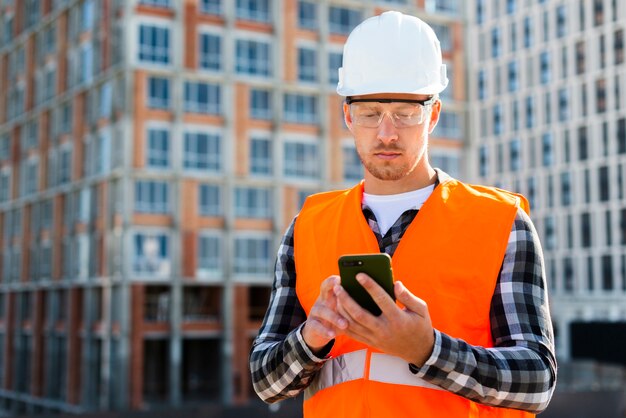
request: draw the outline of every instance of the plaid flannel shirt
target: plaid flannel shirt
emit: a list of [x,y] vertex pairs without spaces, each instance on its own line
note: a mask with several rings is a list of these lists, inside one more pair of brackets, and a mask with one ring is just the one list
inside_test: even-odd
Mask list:
[[[423,379],[448,391],[485,405],[521,409],[537,413],[546,408],[553,392],[556,380],[556,365],[553,334],[548,303],[543,256],[537,233],[528,215],[519,208],[511,230],[505,255],[491,302],[490,318],[494,348],[474,346],[436,330],[434,348],[430,357],[417,373]],[[294,253],[294,219],[284,235],[278,250],[272,296],[261,328],[249,355],[253,386],[258,395],[266,402],[271,403],[297,395],[307,387],[327,359],[315,355],[304,342],[301,331],[306,315],[297,298]],[[393,255],[405,230],[415,217],[418,210],[408,210],[401,215],[384,237],[380,235],[377,222],[371,210],[363,206],[363,213],[376,237],[381,251]],[[447,174],[438,171],[440,181]]]

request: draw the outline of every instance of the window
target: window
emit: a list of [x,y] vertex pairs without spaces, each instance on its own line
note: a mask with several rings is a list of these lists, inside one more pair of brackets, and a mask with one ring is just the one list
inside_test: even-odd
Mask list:
[[543,149],[543,166],[546,167],[552,166],[554,161],[553,154],[553,139],[551,133],[544,133],[542,137]]
[[476,21],[480,26],[485,20],[485,3],[484,5],[485,0],[477,0],[476,3]]
[[588,156],[588,147],[587,130],[587,126],[582,126],[578,128],[578,151],[579,161],[583,161],[587,160]]
[[598,53],[599,57],[599,68],[604,69],[606,65],[606,55],[605,36],[601,34],[598,41],[599,43]]
[[298,79],[301,81],[311,82],[315,82],[317,78],[316,50],[308,48],[298,48]]
[[456,0],[426,0],[425,7],[426,11],[433,13],[441,12],[445,13],[456,14],[458,13],[459,2]]
[[81,5],[80,16],[80,27],[81,31],[88,31],[95,27],[94,23],[96,22],[95,16],[95,9],[93,0],[84,0]]
[[592,242],[591,233],[591,218],[589,213],[581,213],[581,245],[583,248],[587,248],[591,247],[591,240]]
[[318,26],[317,19],[316,3],[309,1],[298,0],[298,26],[303,29],[317,30]]
[[524,18],[524,48],[528,48],[532,47],[534,38],[533,37],[533,28],[532,19],[528,16]]
[[540,55],[540,79],[542,84],[546,84],[550,82],[550,57],[549,52],[543,51]]
[[605,213],[605,231],[606,245],[610,247],[612,244],[612,231],[613,231],[611,215],[611,210],[606,210]]
[[203,277],[220,275],[222,273],[221,250],[222,246],[220,236],[217,234],[211,234],[201,233],[198,238],[198,265],[196,273],[199,277]]
[[271,274],[272,270],[272,258],[270,254],[271,241],[269,237],[235,237],[235,249],[234,272],[237,274],[248,274],[261,275],[265,276]]
[[508,65],[508,91],[510,92],[514,92],[518,90],[518,65],[517,61],[511,61]]
[[501,54],[500,30],[500,29],[501,28],[497,27],[492,29],[491,34],[492,55],[491,53],[492,58],[496,58],[500,56]]
[[138,180],[135,185],[135,212],[158,214],[165,214],[169,212],[169,190],[168,183],[163,181],[158,181]]
[[5,168],[0,171],[0,203],[8,202],[11,197],[11,173],[10,168]]
[[170,274],[170,265],[169,238],[167,234],[163,233],[155,233],[146,232],[144,233],[136,233],[134,239],[134,247],[133,270],[135,274],[165,277]]
[[243,187],[235,187],[235,216],[246,218],[262,218],[266,219],[271,218],[272,213],[271,202],[272,201],[271,190],[267,188]]
[[552,96],[549,90],[544,93],[544,112],[543,110],[544,123],[549,126],[552,122]]
[[565,207],[569,206],[572,202],[571,195],[571,186],[570,173],[566,171],[561,173],[560,177],[561,183],[561,205]]
[[244,74],[267,77],[271,76],[270,65],[270,46],[267,42],[248,40],[242,40],[240,39],[236,41],[236,72],[240,74]]
[[527,178],[527,195],[529,203],[531,209],[537,208],[536,203],[536,184],[535,177],[531,176]]
[[611,255],[603,255],[601,261],[602,259],[602,289],[605,291],[612,291],[614,287],[613,282],[612,259]]
[[0,135],[0,161],[9,159],[11,155],[11,137],[9,132]]
[[318,179],[320,170],[319,166],[318,147],[316,143],[288,142],[284,142],[284,176],[289,177]]
[[217,71],[221,69],[221,36],[205,33],[200,35],[200,67],[204,69],[216,70]]
[[262,137],[252,137],[250,143],[250,173],[256,175],[268,176],[272,174],[272,145],[270,139]]
[[186,112],[207,114],[221,114],[221,89],[219,85],[200,82],[192,82],[186,81],[184,88],[184,109]]
[[605,202],[609,201],[610,194],[609,183],[609,171],[607,166],[603,166],[598,168],[599,184],[599,199],[601,202]]
[[157,7],[161,7],[168,8],[170,7],[170,0],[140,0],[140,3],[146,5]]
[[148,106],[152,108],[159,109],[169,109],[170,105],[170,80],[166,78],[158,77],[149,77],[148,82]]
[[517,100],[514,100],[511,105],[512,120],[513,130],[515,131],[519,130],[520,126],[520,118],[519,105]]
[[517,8],[517,4],[516,0],[507,0],[507,14],[514,14]]
[[606,82],[603,78],[596,81],[595,85],[596,95],[596,113],[602,113],[606,112],[607,107],[606,98]]
[[552,250],[556,248],[555,220],[554,216],[549,216],[544,219],[545,242],[546,250]]
[[220,15],[221,13],[221,0],[200,0],[200,10],[202,13]]
[[620,118],[617,122],[617,149],[619,154],[626,154],[626,118]]
[[566,79],[568,76],[568,48],[565,44],[561,49],[561,78]]
[[21,162],[21,196],[25,196],[36,193],[38,189],[39,166],[39,162],[37,157],[32,157],[26,159]]
[[562,88],[558,90],[559,110],[559,121],[567,121],[569,118],[569,93],[567,88]]
[[534,114],[534,99],[532,96],[528,96],[527,98],[526,96],[526,128],[530,128],[534,127],[535,123]]
[[328,59],[329,83],[334,84],[338,83],[339,80],[338,73],[339,68],[342,66],[342,61],[343,57],[341,52],[329,52]]
[[58,172],[58,184],[60,185],[65,184],[70,182],[72,173],[72,150],[71,146],[65,146],[61,149],[60,153],[58,163],[59,161]]
[[221,171],[221,140],[220,135],[200,132],[186,132],[184,135],[184,160],[183,165],[185,169],[208,171],[217,173]]
[[619,29],[614,32],[614,64],[617,65],[624,63],[624,29]]
[[331,33],[347,35],[351,32],[353,28],[359,24],[362,20],[360,11],[339,7],[331,6],[329,9],[329,28]]
[[623,247],[624,246],[626,245],[626,209],[621,209],[620,212],[620,243]]
[[451,27],[449,25],[441,24],[436,24],[434,23],[430,25],[434,31],[440,43],[441,50],[444,52],[448,52],[453,50],[453,46],[452,35]]
[[168,168],[170,165],[170,145],[169,130],[160,128],[150,128],[148,132],[146,155],[146,166],[153,168]]
[[270,0],[237,0],[236,7],[236,14],[238,19],[250,20],[260,22],[269,22],[270,14]]
[[221,194],[219,186],[211,184],[201,184],[199,187],[199,212],[201,216],[218,216],[222,215]]
[[556,32],[558,38],[564,37],[567,33],[567,26],[566,5],[559,5],[556,10]]
[[590,170],[585,168],[584,173],[584,189],[585,203],[590,203],[591,201],[591,187]]
[[78,68],[78,84],[88,83],[92,80],[94,72],[94,59],[93,48],[91,42],[86,42],[80,45],[78,59],[79,57]]
[[250,114],[251,118],[256,119],[267,120],[271,120],[272,114],[271,92],[267,90],[264,90],[252,88],[250,91],[251,96],[250,103]]
[[503,130],[502,111],[502,105],[500,104],[496,104],[493,108],[493,134],[495,135],[499,135],[501,134]]
[[481,145],[480,149],[479,150],[479,173],[481,177],[485,177],[487,176],[489,172],[488,168],[489,163],[488,156],[488,149],[486,145]]
[[449,111],[442,111],[440,114],[440,118],[435,132],[436,136],[441,137],[453,139],[461,139],[461,116],[457,113]]
[[594,26],[599,26],[603,24],[604,20],[604,0],[594,0],[593,5],[594,3]]
[[486,82],[485,71],[481,69],[478,73],[478,95],[481,100],[486,98]]
[[510,159],[510,169],[513,173],[520,169],[520,143],[519,139],[515,139],[510,142],[509,151],[511,152],[509,153]]
[[170,316],[170,296],[169,287],[165,286],[146,286],[145,291],[143,312],[144,310],[144,321],[149,322],[164,322],[168,320]]
[[578,42],[577,42],[575,47],[576,55],[576,73],[577,75],[581,74],[585,72],[585,61],[586,63],[585,54],[585,43],[584,41],[580,41]]
[[349,182],[356,181],[360,181],[363,177],[364,173],[360,158],[354,145],[355,144],[347,144],[342,147],[343,165],[343,180]]
[[141,24],[139,30],[139,61],[148,62],[159,64],[170,64],[170,32],[169,28],[146,24]]
[[284,120],[288,122],[308,124],[313,124],[317,123],[317,97],[307,95],[286,93],[284,96]]

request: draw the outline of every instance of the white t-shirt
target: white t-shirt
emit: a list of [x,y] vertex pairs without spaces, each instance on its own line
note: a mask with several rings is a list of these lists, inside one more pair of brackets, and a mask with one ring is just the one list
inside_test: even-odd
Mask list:
[[372,210],[377,220],[381,236],[384,236],[391,227],[404,212],[410,209],[420,209],[423,204],[428,198],[434,190],[434,184],[417,190],[399,194],[389,195],[374,195],[366,193],[363,194],[363,203]]

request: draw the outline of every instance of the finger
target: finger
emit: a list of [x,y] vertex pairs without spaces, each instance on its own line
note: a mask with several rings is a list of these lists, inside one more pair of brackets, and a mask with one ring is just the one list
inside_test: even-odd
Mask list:
[[369,327],[374,327],[376,324],[377,318],[368,311],[360,306],[345,290],[342,286],[335,286],[335,293],[337,300],[337,306],[340,310],[341,308],[342,316],[351,323],[357,323],[365,325]]
[[356,275],[357,281],[364,287],[379,307],[383,313],[390,315],[398,312],[398,308],[394,301],[384,289],[373,279],[365,273],[360,273]]
[[[326,341],[324,343],[336,336],[336,332],[333,328],[323,321],[315,318],[309,318],[306,323],[305,330],[309,333],[313,334]],[[318,345],[323,345],[322,343]]]
[[325,299],[329,298],[334,297],[334,292],[333,290],[336,285],[340,283],[340,277],[336,275],[332,275],[334,276],[330,276],[322,282],[320,289],[320,295]]
[[348,325],[348,323],[344,317],[343,317],[334,310],[329,308],[322,304],[315,304],[310,313],[309,318],[313,319],[317,319],[327,323],[331,326],[340,329],[345,329]]
[[407,310],[414,312],[423,317],[429,317],[427,305],[425,301],[412,294],[404,285],[401,281],[397,281],[394,286],[394,292],[398,301],[402,303]]

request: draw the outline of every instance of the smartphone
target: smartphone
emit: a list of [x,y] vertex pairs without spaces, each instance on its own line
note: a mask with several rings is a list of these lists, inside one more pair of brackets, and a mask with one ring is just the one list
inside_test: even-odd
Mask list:
[[379,316],[382,312],[367,291],[356,279],[356,275],[361,272],[367,274],[379,284],[391,297],[395,301],[393,278],[391,263],[391,257],[385,253],[376,253],[374,254],[366,254],[344,255],[339,258],[338,263],[342,286],[354,300],[358,302],[360,306],[366,309],[374,315]]

